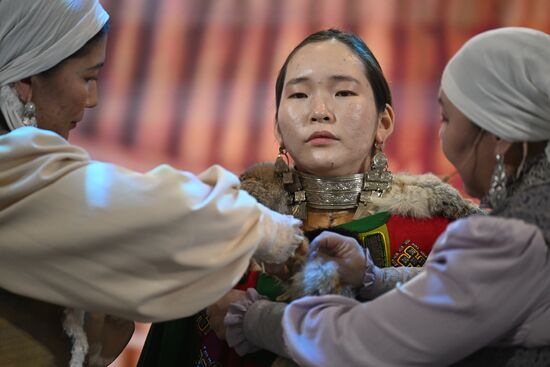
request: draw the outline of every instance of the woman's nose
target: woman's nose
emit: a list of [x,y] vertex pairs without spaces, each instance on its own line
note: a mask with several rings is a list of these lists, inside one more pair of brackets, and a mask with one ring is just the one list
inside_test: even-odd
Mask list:
[[329,105],[321,98],[317,98],[313,102],[310,117],[310,122],[325,123],[329,123],[334,121],[334,116]]
[[89,108],[93,108],[97,106],[98,102],[98,100],[97,83],[93,82],[93,84],[89,86],[88,94],[86,102],[86,107]]

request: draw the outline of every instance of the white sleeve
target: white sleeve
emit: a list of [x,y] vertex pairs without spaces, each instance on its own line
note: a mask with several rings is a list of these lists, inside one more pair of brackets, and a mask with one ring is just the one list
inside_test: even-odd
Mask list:
[[214,302],[235,284],[243,274],[256,250],[268,261],[283,261],[290,255],[301,240],[298,221],[270,211],[245,192],[238,189],[239,181],[234,175],[215,165],[198,176],[163,165],[144,175],[114,165],[91,161],[85,151],[69,144],[55,134],[18,129],[0,141],[0,226],[1,232],[0,287],[19,294],[57,304],[110,314],[141,321],[158,321],[189,315]]
[[518,329],[545,295],[549,287],[549,250],[538,228],[518,220],[489,217],[475,217],[453,223],[437,242],[423,272],[407,283],[370,302],[360,303],[352,299],[336,296],[308,297],[294,302],[287,306],[283,317],[284,341],[290,355],[302,366],[439,366],[448,365],[487,345],[505,338],[521,345],[522,336]]

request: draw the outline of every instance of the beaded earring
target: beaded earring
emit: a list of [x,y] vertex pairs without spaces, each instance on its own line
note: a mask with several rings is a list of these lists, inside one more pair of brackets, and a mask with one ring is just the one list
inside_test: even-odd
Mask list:
[[364,174],[364,178],[363,187],[359,197],[359,202],[358,209],[355,214],[354,218],[359,218],[369,214],[367,206],[371,197],[379,197],[391,189],[393,180],[392,172],[388,168],[388,161],[387,157],[384,153],[382,144],[375,143],[375,153],[372,159],[370,170]]
[[30,101],[24,105],[23,112],[23,118],[22,122],[24,126],[29,126],[36,127],[37,125],[36,119],[35,117],[36,111],[36,107],[34,103]]
[[496,154],[496,162],[492,177],[491,178],[490,187],[487,196],[488,201],[490,205],[493,209],[498,207],[504,200],[507,196],[507,190],[506,185],[507,179],[504,164],[504,155],[500,154]]
[[274,169],[277,175],[281,176],[284,185],[292,184],[294,180],[293,181],[293,176],[289,166],[289,159],[288,154],[284,146],[279,146],[279,152],[275,161]]

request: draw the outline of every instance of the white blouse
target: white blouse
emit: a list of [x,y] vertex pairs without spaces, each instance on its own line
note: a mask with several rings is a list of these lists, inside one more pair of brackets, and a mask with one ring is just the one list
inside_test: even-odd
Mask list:
[[143,175],[112,164],[92,161],[86,151],[69,143],[54,133],[34,128],[20,128],[0,137],[0,287],[15,293],[60,305],[101,312],[139,321],[158,321],[190,315],[214,302],[235,284],[245,272],[254,253],[266,261],[279,262],[287,258],[302,239],[295,219],[270,211],[241,189],[237,177],[216,165],[198,176],[163,165]]

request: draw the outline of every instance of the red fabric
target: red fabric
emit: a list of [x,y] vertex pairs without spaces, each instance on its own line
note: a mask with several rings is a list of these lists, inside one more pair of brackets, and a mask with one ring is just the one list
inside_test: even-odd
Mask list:
[[429,254],[435,241],[451,221],[444,217],[435,217],[424,219],[419,219],[402,216],[392,215],[386,224],[388,231],[390,243],[390,259],[395,259],[396,255],[403,253],[408,244],[415,244],[425,257]]
[[234,286],[234,289],[242,290],[246,290],[249,288],[255,288],[256,286],[257,280],[260,273],[257,271],[250,271],[245,275],[243,280],[241,280],[238,284]]

